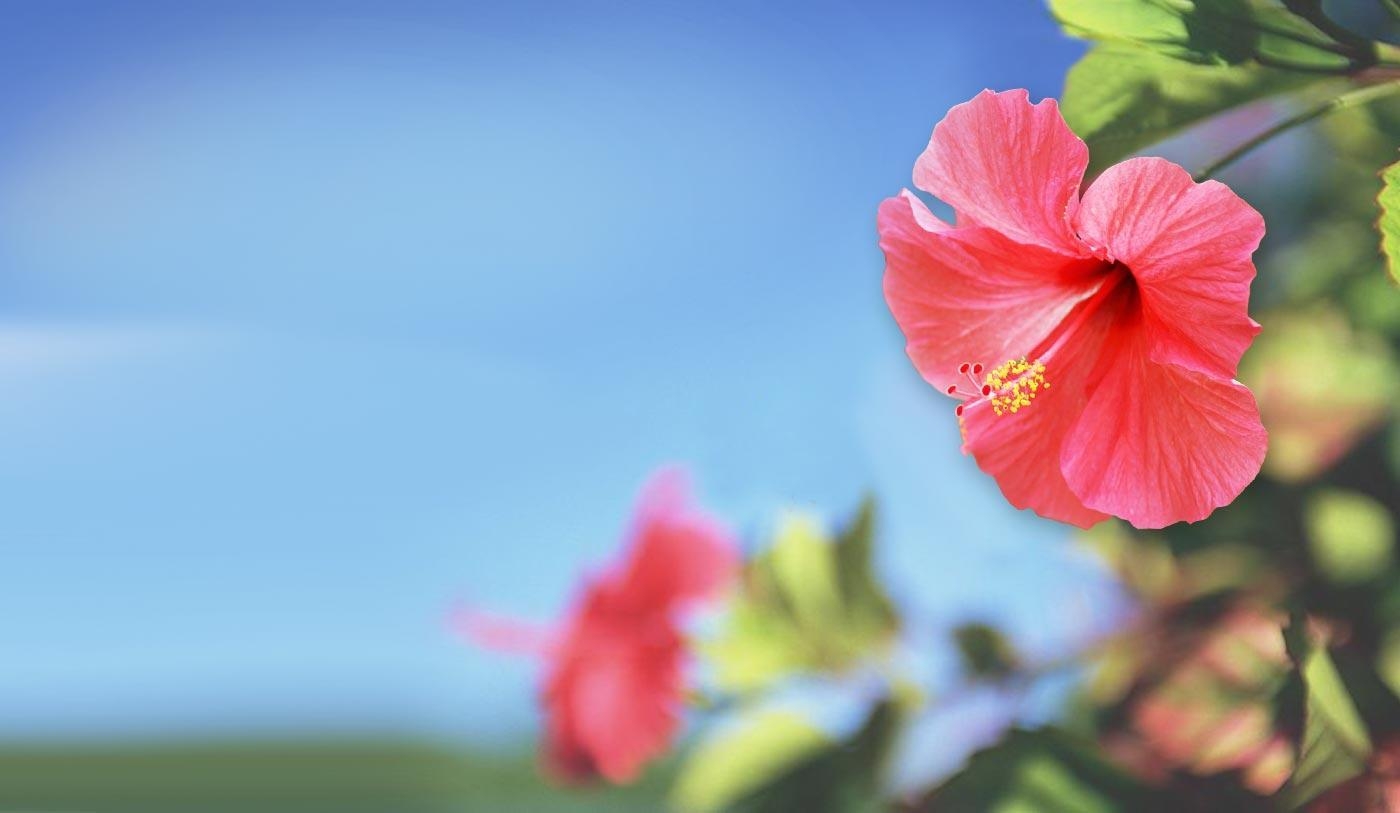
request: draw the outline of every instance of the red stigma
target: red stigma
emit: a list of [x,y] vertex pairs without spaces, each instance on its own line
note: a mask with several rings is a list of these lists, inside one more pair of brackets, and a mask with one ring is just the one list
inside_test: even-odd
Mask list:
[[992,389],[990,385],[983,385],[981,391],[983,396],[987,396],[991,393]]
[[982,364],[978,363],[972,366],[972,372],[975,376],[981,374],[984,368]]
[[[968,363],[962,363],[958,370],[960,374],[965,374],[969,372],[970,366]],[[980,369],[980,364],[978,366]]]

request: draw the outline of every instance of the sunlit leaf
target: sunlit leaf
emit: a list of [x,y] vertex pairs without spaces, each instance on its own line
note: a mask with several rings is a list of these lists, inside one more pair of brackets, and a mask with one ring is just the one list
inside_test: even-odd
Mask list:
[[720,689],[747,693],[801,671],[841,671],[886,651],[899,624],[892,605],[875,575],[873,565],[874,506],[868,500],[844,531],[833,539],[818,518],[798,513],[787,514],[778,525],[771,547],[749,563],[740,593],[734,599],[719,634],[705,644],[704,651]]
[[1252,25],[1252,10],[1247,0],[1049,0],[1052,13],[1069,34],[1093,39],[1126,42],[1149,47],[1176,58],[1211,64],[1235,64],[1251,57],[1258,32]]
[[775,542],[765,558],[774,582],[797,624],[804,627],[819,628],[840,615],[843,610],[837,563],[832,543],[818,518],[808,514],[792,513],[781,520]]
[[933,793],[921,809],[930,813],[953,811],[957,813],[1071,813],[1115,813],[1127,811],[1170,809],[1170,803],[1099,757],[1091,745],[1062,732],[1050,729],[1035,731],[1013,731],[1000,743],[973,756],[966,768]]
[[683,769],[671,801],[678,813],[703,813],[714,810],[729,813],[872,813],[886,809],[879,793],[884,764],[900,726],[901,710],[895,703],[877,703],[859,730],[843,742],[835,742],[794,715],[777,711],[761,713],[732,734],[704,743],[690,761],[703,760],[697,768],[688,763]]
[[1310,550],[1319,570],[1332,582],[1353,583],[1376,577],[1392,563],[1396,529],[1384,504],[1361,493],[1330,489],[1312,496],[1306,505],[1304,516]]
[[[1349,56],[1338,53],[1338,42],[1316,27],[1271,0],[1050,0],[1050,10],[1068,33],[1079,37],[1147,49],[1174,59],[1206,65],[1236,65],[1251,61],[1300,70],[1343,70],[1351,64]],[[1358,50],[1373,48],[1354,41],[1350,46]]]
[[1090,145],[1092,176],[1131,153],[1162,140],[1184,128],[1229,109],[1302,86],[1317,79],[1313,76],[1265,68],[1250,64],[1227,66],[1203,65],[1180,61],[1143,48],[1112,44],[1097,44],[1069,70],[1061,102],[1062,110],[1071,128]]
[[713,670],[716,684],[726,690],[743,693],[759,689],[790,674],[812,666],[816,662],[815,654],[806,644],[802,632],[787,615],[781,613],[769,603],[756,601],[749,597],[740,597],[733,602],[726,619],[723,631],[713,639],[704,643],[701,648]]
[[1326,790],[1365,771],[1372,749],[1370,737],[1353,701],[1325,647],[1313,644],[1301,619],[1296,619],[1285,633],[1289,651],[1298,666],[1305,689],[1305,713],[1302,739],[1296,770],[1280,793],[1280,800],[1291,809],[1298,809]]
[[1381,246],[1391,278],[1400,284],[1400,162],[1396,162],[1385,169],[1382,174],[1384,184],[1378,199],[1381,211],[1378,227],[1381,235]]
[[736,801],[750,795],[833,744],[829,737],[801,716],[793,712],[769,710],[749,714],[703,741],[687,759],[675,783],[672,794],[673,806],[686,813],[707,813],[724,810]]

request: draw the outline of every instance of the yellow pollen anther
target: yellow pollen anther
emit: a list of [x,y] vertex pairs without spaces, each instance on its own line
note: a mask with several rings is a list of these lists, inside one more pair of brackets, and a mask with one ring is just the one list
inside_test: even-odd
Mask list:
[[1045,377],[1046,367],[1039,361],[1029,361],[1023,357],[1019,359],[1009,360],[990,370],[984,380],[984,391],[996,415],[1018,412],[1022,408],[1028,407],[1041,391],[1051,388]]

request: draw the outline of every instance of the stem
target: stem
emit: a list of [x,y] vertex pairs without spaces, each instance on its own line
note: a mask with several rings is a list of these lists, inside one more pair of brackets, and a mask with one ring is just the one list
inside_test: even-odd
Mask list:
[[1354,74],[1358,69],[1357,63],[1351,62],[1344,66],[1338,66],[1332,67],[1292,62],[1276,58],[1263,54],[1256,54],[1253,59],[1262,66],[1281,69],[1297,72],[1334,76],[1348,76]]
[[1400,20],[1400,0],[1379,0],[1380,3],[1385,10],[1393,17],[1398,20]]
[[1390,95],[1400,93],[1400,80],[1354,89],[1282,121],[1252,137],[1197,173],[1196,178],[1198,182],[1209,178],[1241,158],[1252,150],[1284,132],[1333,112],[1365,105]]
[[1340,44],[1348,45],[1363,53],[1373,49],[1372,41],[1337,23],[1328,16],[1323,8],[1321,0],[1284,0],[1285,7],[1306,20],[1319,30]]

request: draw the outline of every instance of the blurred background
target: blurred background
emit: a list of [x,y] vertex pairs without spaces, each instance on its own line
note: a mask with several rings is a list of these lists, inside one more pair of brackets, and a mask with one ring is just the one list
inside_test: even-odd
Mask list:
[[[946,109],[987,87],[1058,96],[1065,70],[1082,52],[1036,2],[570,3],[363,2],[19,2],[0,8],[0,541],[0,808],[215,810],[191,800],[231,799],[229,809],[437,810],[654,809],[657,776],[621,795],[548,796],[533,773],[535,665],[465,646],[446,623],[454,601],[548,622],[565,608],[578,577],[613,557],[638,484],[660,462],[688,463],[707,502],[751,538],[788,504],[842,518],[867,491],[882,498],[880,567],[906,614],[913,643],[972,618],[997,624],[1026,652],[1050,652],[1112,624],[1123,604],[1109,577],[1056,526],[1007,509],[993,482],[962,457],[951,405],[917,379],[882,300],[874,224],[878,202],[908,184],[913,162]],[[959,760],[973,737],[942,730],[914,761]],[[929,675],[946,668],[930,647]]]

